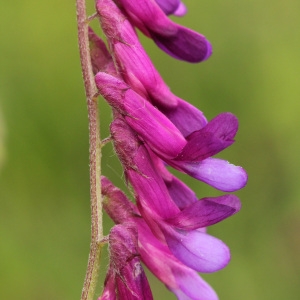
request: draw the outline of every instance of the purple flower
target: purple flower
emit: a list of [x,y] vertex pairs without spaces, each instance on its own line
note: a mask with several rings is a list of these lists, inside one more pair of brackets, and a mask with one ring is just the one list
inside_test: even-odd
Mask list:
[[220,190],[228,192],[234,191],[244,187],[247,181],[247,174],[241,167],[235,166],[223,160],[210,158],[230,145],[234,142],[233,138],[237,132],[238,124],[236,117],[229,113],[225,113],[218,116],[201,129],[192,133],[185,139],[177,128],[161,112],[156,109],[148,102],[133,91],[122,81],[114,77],[104,73],[98,73],[95,78],[99,91],[109,103],[125,116],[125,120],[162,159],[169,165],[202,181],[207,183]]
[[136,93],[126,84],[121,80],[105,73],[100,72],[94,77],[99,91],[111,106],[112,106],[124,116],[127,123],[138,133],[140,137],[147,141],[148,144],[159,153],[163,153],[164,156],[172,158],[177,156],[187,143],[185,139],[173,123],[162,113],[146,100]]
[[138,250],[137,237],[137,229],[134,223],[124,223],[121,225],[117,225],[112,228],[109,235],[110,264],[105,281],[103,295],[97,300],[108,300],[117,299],[122,300],[124,299],[149,300],[153,299],[149,284],[140,262]]
[[[139,28],[144,34],[153,39],[157,46],[173,57],[193,63],[199,62],[207,59],[212,54],[212,48],[210,44],[204,36],[192,30],[177,24],[172,21],[166,16],[164,12],[154,0],[141,0],[137,2],[133,2],[128,0],[118,0],[118,3],[120,3],[133,24]],[[105,6],[104,1],[108,0],[98,0],[97,3],[98,12],[101,13],[101,7]],[[181,6],[178,12],[179,14],[184,11]]]
[[110,181],[102,176],[102,193],[104,197],[104,208],[112,219],[117,223],[121,223],[128,221],[135,223],[138,231],[138,241],[139,253],[142,260],[153,274],[159,279],[176,295],[178,299],[205,300],[217,300],[218,298],[216,294],[210,286],[198,276],[198,274],[178,260],[170,251],[167,245],[159,241],[153,234],[150,229],[138,213],[135,206],[131,203],[121,191],[112,185]]
[[[141,144],[135,143],[129,140],[136,138],[132,135],[124,134],[125,124],[123,126],[123,131],[118,130],[122,121],[118,120],[113,122],[111,126],[112,136],[116,142],[115,146],[117,153],[121,156],[121,161],[125,161],[126,157],[131,157],[130,162],[126,160],[125,169],[125,173],[134,190],[138,208],[144,219],[158,239],[165,240],[173,254],[187,265],[198,271],[205,272],[213,272],[222,268],[228,263],[230,258],[228,248],[221,241],[199,231],[197,229],[214,224],[235,213],[240,209],[240,204],[238,199],[235,195],[230,195],[213,198],[206,198],[202,200],[194,202],[194,197],[191,202],[191,205],[180,211],[180,209],[172,199],[162,177],[152,163],[152,160],[145,146]],[[120,153],[119,148],[121,144],[123,149],[131,149],[129,153],[125,153],[124,150]],[[127,141],[131,147],[126,147]],[[131,146],[136,144],[136,150]],[[130,128],[126,129],[130,132]],[[213,254],[211,257],[209,253]]]

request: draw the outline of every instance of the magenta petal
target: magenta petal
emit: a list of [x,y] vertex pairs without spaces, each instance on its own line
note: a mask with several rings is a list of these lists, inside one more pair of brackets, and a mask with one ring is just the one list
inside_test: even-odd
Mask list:
[[212,225],[236,213],[240,208],[240,202],[238,198],[234,195],[225,195],[220,197],[210,198],[205,198],[193,203],[188,207],[183,210],[174,217],[165,221],[169,224],[179,229],[186,230],[192,230]]
[[102,295],[97,299],[99,300],[117,300],[116,288],[115,281],[115,276],[114,276],[112,268],[110,267],[106,275],[105,281],[104,283],[104,287]]
[[167,243],[172,253],[181,261],[186,265],[199,272],[209,273],[217,271],[225,267],[230,260],[230,252],[228,247],[220,240],[207,234],[197,230],[179,232],[166,225],[162,225],[162,229]]
[[176,58],[179,59],[194,63],[205,60],[212,54],[212,48],[210,44],[203,35],[175,23],[168,18],[154,0],[140,0],[138,4],[130,0],[119,0],[120,3],[133,23],[145,34],[153,39],[158,46],[167,53]]
[[116,277],[116,284],[118,292],[119,297],[118,299],[149,300],[153,300],[153,296],[146,276],[140,261],[138,257],[135,257],[130,260],[122,270],[120,270]]
[[134,160],[139,172],[132,170],[128,170],[126,173],[130,182],[134,189],[136,194],[137,202],[143,207],[143,211],[147,210],[149,213],[149,215],[157,215],[162,219],[169,218],[179,212],[179,209],[171,199],[165,184],[159,173],[155,170],[149,155],[145,147],[141,145],[135,156]]
[[206,183],[222,191],[227,192],[232,192],[238,190],[242,188],[246,185],[247,181],[247,174],[242,167],[233,165],[226,161],[221,159],[213,158],[208,158],[198,163],[188,162],[176,162],[176,165],[172,164],[176,168],[188,174],[193,177]]
[[176,127],[168,118],[145,99],[131,89],[129,87],[126,83],[119,79],[103,72],[99,72],[95,77],[95,81],[98,89],[108,103],[125,116],[126,121],[145,141],[148,144],[158,153],[167,158],[172,158],[176,157],[187,143],[185,139]]

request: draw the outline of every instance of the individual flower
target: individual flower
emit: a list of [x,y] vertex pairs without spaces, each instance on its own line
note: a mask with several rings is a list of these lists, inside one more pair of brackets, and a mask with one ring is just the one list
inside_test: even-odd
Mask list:
[[114,226],[111,230],[109,236],[110,265],[107,273],[104,285],[104,290],[102,296],[97,300],[122,300],[124,299],[149,300],[153,299],[150,287],[142,266],[140,262],[140,258],[138,250],[137,237],[137,230],[134,223],[122,223],[124,224]]
[[201,129],[193,132],[185,138],[177,128],[165,115],[155,108],[147,101],[132,90],[121,80],[105,73],[99,72],[95,77],[96,84],[100,93],[108,102],[123,115],[126,121],[151,148],[155,152],[169,165],[180,171],[188,174],[199,180],[203,181],[220,190],[228,192],[234,191],[244,187],[247,181],[247,173],[240,167],[230,164],[226,161],[210,157],[231,145],[238,128],[238,123],[236,117],[229,113],[225,113],[221,114],[212,120]]
[[[193,63],[196,63],[208,59],[212,52],[212,48],[210,44],[203,35],[185,27],[177,24],[169,19],[164,12],[156,2],[155,0],[139,0],[137,3],[130,0],[118,0],[118,1],[130,19],[131,22],[137,27],[147,36],[151,38],[157,45],[161,49],[173,57],[182,60]],[[182,8],[181,6],[179,11],[180,13]],[[160,1],[162,2],[167,3],[164,1]]]
[[164,153],[165,156],[171,158],[177,156],[187,143],[184,137],[172,122],[162,113],[146,100],[134,91],[125,83],[121,80],[106,73],[100,72],[95,76],[96,84],[100,93],[106,100],[106,101],[125,117],[126,122],[138,133],[140,137],[144,139],[159,153]]

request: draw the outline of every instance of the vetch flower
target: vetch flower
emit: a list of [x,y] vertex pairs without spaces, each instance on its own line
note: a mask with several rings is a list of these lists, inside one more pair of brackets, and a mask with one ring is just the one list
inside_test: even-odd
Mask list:
[[184,147],[187,142],[175,125],[162,113],[147,101],[134,91],[125,83],[121,80],[106,73],[99,72],[95,77],[96,84],[101,95],[105,98],[107,102],[123,115],[126,121],[139,135],[141,137],[159,153],[163,153],[164,156],[172,158],[176,157]]
[[124,224],[114,226],[111,230],[109,236],[110,265],[105,281],[103,295],[97,300],[110,300],[114,299],[119,300],[127,299],[146,300],[151,300],[153,299],[149,284],[140,262],[137,240],[137,229],[134,223],[122,223]]
[[120,3],[133,24],[139,28],[145,35],[153,39],[157,46],[170,55],[175,58],[189,62],[196,63],[208,59],[212,52],[212,48],[210,44],[204,36],[192,30],[177,24],[169,19],[164,12],[154,0],[139,0],[137,3],[130,0],[118,0],[118,3]]

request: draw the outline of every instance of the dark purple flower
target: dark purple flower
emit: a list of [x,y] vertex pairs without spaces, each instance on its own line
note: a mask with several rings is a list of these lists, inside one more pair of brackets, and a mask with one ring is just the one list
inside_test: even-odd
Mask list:
[[[153,39],[157,46],[173,57],[179,59],[184,60],[188,62],[195,63],[205,60],[212,54],[212,48],[210,44],[204,36],[192,30],[177,24],[169,19],[164,12],[154,0],[141,0],[134,2],[130,0],[118,0],[118,3],[120,3],[133,24],[139,28],[144,34]],[[182,5],[177,13],[182,13]]]

